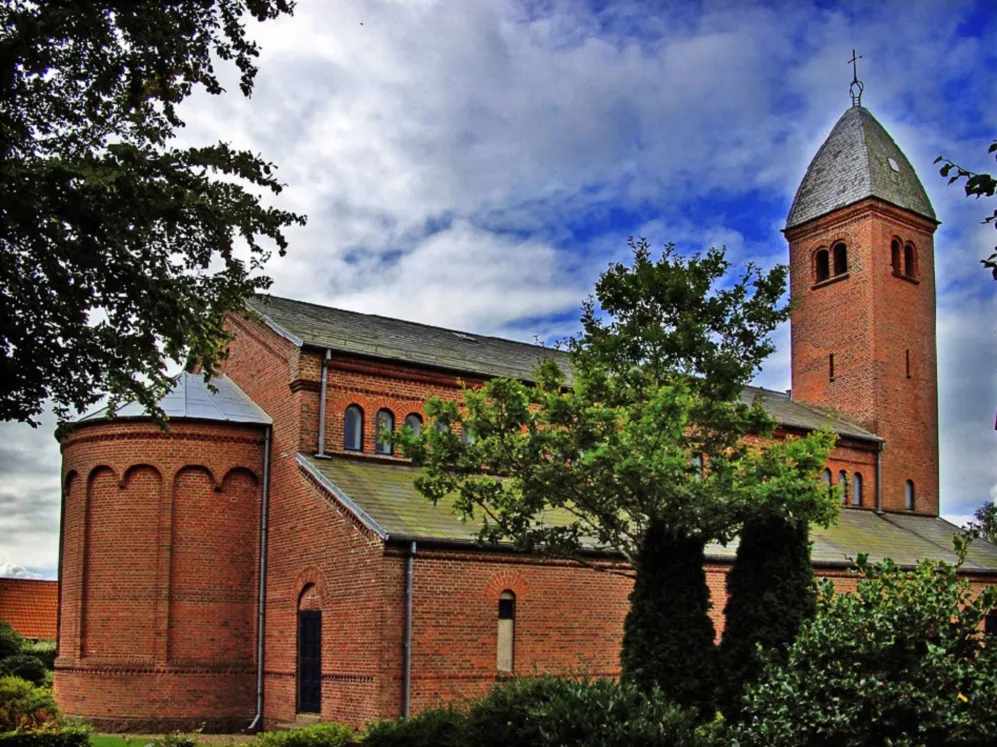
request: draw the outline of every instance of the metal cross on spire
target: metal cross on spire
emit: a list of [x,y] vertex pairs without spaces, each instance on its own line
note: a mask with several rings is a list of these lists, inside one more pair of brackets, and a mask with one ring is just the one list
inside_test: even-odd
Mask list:
[[849,61],[853,66],[853,80],[850,86],[850,93],[853,106],[861,106],[861,98],[864,88],[864,84],[858,79],[857,70],[857,60],[864,58],[860,55],[856,55],[856,50],[853,49],[853,56]]

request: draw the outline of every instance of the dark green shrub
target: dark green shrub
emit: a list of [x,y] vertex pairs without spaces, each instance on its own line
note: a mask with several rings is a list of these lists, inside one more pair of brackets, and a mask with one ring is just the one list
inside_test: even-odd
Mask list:
[[200,731],[190,732],[185,732],[177,730],[169,733],[162,737],[150,743],[156,747],[196,747],[199,741]]
[[38,659],[49,670],[53,670],[57,647],[55,641],[45,641],[29,642],[25,641],[21,648],[21,653],[28,654]]
[[43,684],[47,673],[43,664],[37,657],[22,653],[10,656],[0,660],[0,676],[15,676],[28,681],[35,685]]
[[23,731],[7,733],[0,733],[0,747],[89,747],[91,731],[88,727],[80,724],[68,724],[52,728],[46,728],[36,731]]
[[540,745],[540,731],[541,715],[551,700],[555,698],[567,688],[566,680],[551,676],[536,678],[517,678],[492,688],[484,698],[471,704],[465,719],[462,745],[479,745],[483,747],[505,747],[509,745]]
[[322,723],[298,729],[270,732],[259,734],[254,741],[256,747],[340,747],[353,739],[353,731],[348,725],[334,723]]
[[630,608],[625,619],[621,656],[622,678],[649,693],[657,686],[666,697],[680,706],[694,708],[706,718],[714,716],[713,698],[716,679],[716,658],[715,631],[709,612],[711,606],[704,567],[704,541],[653,524],[648,530],[637,560],[639,569],[630,598]]
[[17,677],[0,677],[0,732],[37,729],[56,725],[59,714],[50,689],[37,687],[25,680]]
[[719,651],[723,674],[720,685],[720,706],[729,720],[739,718],[740,698],[746,683],[755,681],[761,668],[758,647],[783,662],[786,650],[798,633],[802,624],[816,614],[816,583],[810,556],[809,526],[804,522],[790,522],[780,517],[760,515],[744,523],[735,562],[727,578],[727,597],[724,632]]
[[0,659],[4,659],[10,656],[20,653],[24,642],[23,637],[6,621],[0,620]]
[[997,726],[997,646],[984,644],[980,625],[997,602],[997,589],[988,586],[976,598],[968,581],[958,575],[958,566],[926,561],[909,571],[889,562],[873,566],[859,558],[860,579],[855,594],[835,594],[830,581],[821,581],[816,619],[804,624],[783,665],[775,661],[765,667],[758,682],[745,688],[745,719],[731,730],[738,747],[814,747],[882,745],[930,747],[982,747],[994,744]]
[[451,705],[450,707],[427,711],[406,719],[379,722],[371,725],[365,734],[363,740],[364,747],[459,747],[464,744],[463,735],[465,714]]

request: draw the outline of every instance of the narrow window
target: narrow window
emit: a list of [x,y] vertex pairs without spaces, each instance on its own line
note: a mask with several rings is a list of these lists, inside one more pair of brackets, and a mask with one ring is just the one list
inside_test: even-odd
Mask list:
[[984,627],[984,632],[987,637],[997,635],[997,610],[991,610],[985,618]]
[[915,254],[914,247],[908,243],[904,249],[904,274],[909,277],[913,278],[916,274],[915,269]]
[[448,424],[442,421],[437,420],[434,424],[434,428],[439,432],[443,433],[447,433],[451,430]]
[[349,450],[362,451],[363,445],[363,431],[364,423],[363,410],[357,405],[351,405],[346,408],[344,419],[344,449]]
[[476,442],[476,436],[466,424],[463,424],[461,430],[461,438],[464,444],[472,444]]
[[374,452],[378,454],[389,455],[393,454],[393,446],[390,441],[385,440],[385,433],[389,434],[393,433],[394,427],[394,417],[392,411],[385,409],[380,409],[376,416],[376,427],[377,431],[376,436],[377,440]]
[[848,486],[847,475],[845,471],[841,470],[838,475],[838,484],[842,494],[841,496],[842,504],[847,503],[847,491]]
[[816,253],[816,282],[818,283],[829,279],[830,275],[829,253],[825,248]]
[[825,468],[822,477],[823,481],[826,486],[830,487],[832,483],[832,474],[830,468]]
[[835,275],[841,275],[848,271],[847,252],[846,245],[840,242],[834,246],[832,251],[833,255],[833,269]]
[[693,480],[696,482],[703,482],[703,459],[701,455],[697,455],[691,458],[691,463],[693,470]]
[[852,506],[862,506],[862,477],[860,473],[856,473],[853,475],[852,486]]
[[423,422],[422,418],[419,414],[411,413],[405,417],[405,425],[409,427],[412,431],[413,435],[417,436],[421,435],[421,433]]
[[834,355],[833,353],[829,355],[829,381],[835,381]]
[[906,378],[911,379],[911,372],[910,353],[909,349],[905,350],[906,366]]
[[514,654],[515,594],[507,589],[500,594],[498,608],[497,662],[497,671],[510,673],[514,671]]
[[894,239],[891,244],[891,260],[893,271],[899,275],[902,271],[902,253],[900,241],[896,239]]
[[907,480],[905,484],[905,509],[913,512],[915,503],[915,495],[914,484],[911,480]]

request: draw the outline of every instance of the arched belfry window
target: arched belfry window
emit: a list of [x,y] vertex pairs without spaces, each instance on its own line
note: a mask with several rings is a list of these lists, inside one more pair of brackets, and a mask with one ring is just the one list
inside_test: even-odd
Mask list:
[[393,444],[389,441],[383,440],[385,436],[385,432],[389,433],[393,433],[394,429],[394,415],[389,409],[380,409],[376,416],[376,436],[377,440],[375,448],[375,453],[386,455],[391,455],[393,452]]
[[405,417],[405,425],[411,429],[414,436],[420,436],[423,424],[423,419],[418,413],[411,413]]
[[496,666],[498,671],[510,673],[514,671],[515,595],[512,591],[506,590],[501,593],[498,602],[498,625]]
[[862,495],[863,481],[860,473],[854,473],[852,481],[852,506],[862,506]]
[[846,471],[840,470],[838,474],[838,485],[842,492],[842,496],[841,497],[842,503],[847,503],[848,483]]
[[898,239],[894,239],[891,243],[891,262],[894,273],[901,274],[903,270],[903,265],[901,244]]
[[362,451],[363,445],[364,416],[363,411],[359,406],[354,404],[347,407],[344,414],[344,450]]
[[830,489],[832,482],[832,471],[828,468],[823,469],[822,477],[823,483]]
[[833,264],[833,271],[835,276],[843,274],[848,271],[847,248],[843,242],[839,242],[833,246],[832,250]]
[[815,282],[818,283],[829,279],[830,275],[830,266],[829,253],[827,249],[822,249],[817,252],[815,259]]
[[904,274],[908,277],[914,278],[916,274],[916,260],[914,246],[909,243],[904,246]]
[[913,511],[915,506],[915,491],[914,484],[911,480],[907,480],[905,484],[905,509],[909,511]]

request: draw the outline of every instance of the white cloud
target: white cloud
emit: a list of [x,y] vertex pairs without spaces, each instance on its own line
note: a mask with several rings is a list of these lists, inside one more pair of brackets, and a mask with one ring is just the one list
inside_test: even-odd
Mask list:
[[16,565],[12,563],[0,563],[0,578],[33,579],[43,579],[42,575],[29,571],[21,566]]

